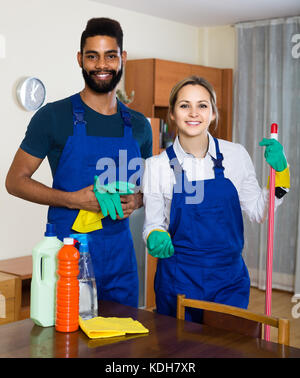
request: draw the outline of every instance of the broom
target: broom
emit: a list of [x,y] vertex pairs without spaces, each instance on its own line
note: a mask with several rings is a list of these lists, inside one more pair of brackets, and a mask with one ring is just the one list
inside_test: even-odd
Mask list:
[[[265,311],[266,315],[271,316],[272,289],[273,250],[274,234],[274,218],[275,196],[275,172],[274,168],[270,167],[269,197],[268,229],[267,250],[266,277],[266,284],[265,307]],[[275,122],[271,126],[271,138],[278,140],[278,126]],[[270,327],[268,324],[265,328],[265,340],[270,341]]]

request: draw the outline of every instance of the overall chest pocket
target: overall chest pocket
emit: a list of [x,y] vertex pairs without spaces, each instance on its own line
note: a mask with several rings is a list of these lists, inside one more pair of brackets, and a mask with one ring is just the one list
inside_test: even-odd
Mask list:
[[228,248],[230,247],[229,233],[227,227],[225,220],[226,214],[223,206],[218,206],[207,208],[199,206],[193,206],[190,213],[191,217],[191,228],[192,234],[194,238],[194,243],[195,247],[200,250],[212,250]]

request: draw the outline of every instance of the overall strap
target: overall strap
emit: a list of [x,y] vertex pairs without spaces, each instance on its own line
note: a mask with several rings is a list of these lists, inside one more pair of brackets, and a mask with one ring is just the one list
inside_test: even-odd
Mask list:
[[166,152],[169,158],[169,162],[170,166],[173,170],[176,177],[176,174],[182,174],[183,170],[178,160],[174,150],[173,145],[170,145],[166,150]]
[[120,107],[120,111],[121,117],[123,121],[124,125],[124,137],[127,136],[132,136],[132,130],[131,115],[129,111],[127,106],[117,99],[118,103]]
[[218,178],[223,178],[224,176],[224,168],[222,164],[223,159],[223,155],[220,151],[219,148],[219,144],[217,138],[214,138],[215,145],[216,149],[216,154],[217,158],[216,159],[211,156],[212,160],[213,160],[214,166],[213,168],[215,173],[215,177]]
[[174,151],[173,144],[166,149],[166,152],[169,158],[169,163],[171,168],[173,169],[176,181],[176,185],[182,185],[184,178],[184,171],[181,166]]
[[[166,150],[166,152],[169,158],[170,162],[174,159],[174,160],[177,159],[176,155],[174,151],[173,145],[170,145]],[[179,162],[178,163],[179,165]]]
[[79,93],[77,93],[73,95],[72,94],[71,98],[73,117],[73,119],[74,133],[86,134],[86,122],[84,119],[85,110],[84,109],[81,98]]
[[72,94],[71,98],[73,114],[73,121],[75,125],[79,123],[83,123],[86,124],[86,122],[84,119],[84,113],[85,113],[81,98],[79,93],[77,93],[73,95]]

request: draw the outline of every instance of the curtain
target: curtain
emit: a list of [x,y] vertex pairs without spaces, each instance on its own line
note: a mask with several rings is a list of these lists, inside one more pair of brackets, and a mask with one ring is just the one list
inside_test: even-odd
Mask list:
[[[257,144],[264,137],[269,138],[271,124],[275,122],[279,124],[279,141],[283,146],[290,166],[291,182],[290,192],[285,196],[283,202],[276,211],[274,229],[273,272],[273,288],[291,291],[300,295],[300,219],[299,215],[300,195],[300,185],[299,181],[300,173],[300,16],[293,17],[236,24],[237,59],[234,80],[233,141],[244,145],[252,158],[260,185],[266,186],[269,172],[269,168],[263,156],[264,149]],[[267,221],[263,224],[251,223],[244,215],[245,233],[245,247],[243,253],[244,258],[249,270],[252,286],[265,290],[267,241]]]

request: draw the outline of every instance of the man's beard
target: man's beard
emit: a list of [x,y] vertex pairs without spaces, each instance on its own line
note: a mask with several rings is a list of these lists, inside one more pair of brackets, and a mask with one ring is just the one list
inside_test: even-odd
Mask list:
[[[82,70],[82,74],[86,84],[89,88],[98,93],[107,93],[112,91],[116,87],[120,80],[122,76],[123,70],[123,64],[121,68],[118,72],[114,70],[103,70],[91,71],[88,73],[83,67]],[[110,80],[96,81],[93,76],[93,75],[97,73],[109,73],[113,76]]]

